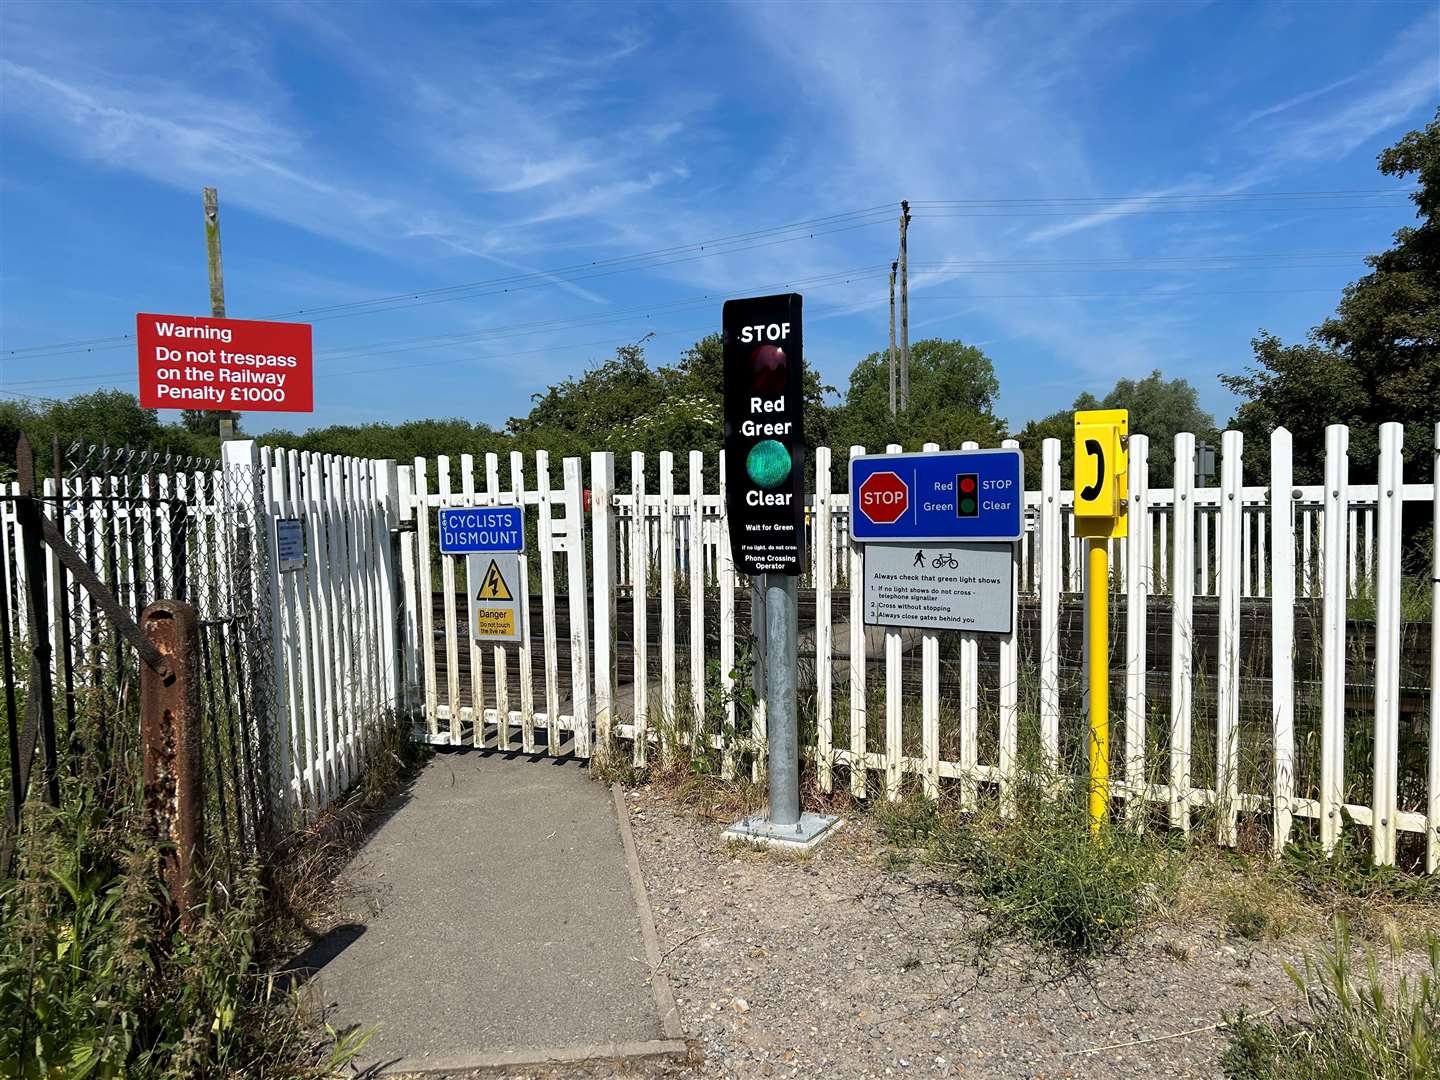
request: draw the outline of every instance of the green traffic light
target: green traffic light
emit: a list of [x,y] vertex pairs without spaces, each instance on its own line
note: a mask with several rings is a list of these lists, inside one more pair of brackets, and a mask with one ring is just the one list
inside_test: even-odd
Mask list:
[[746,473],[753,482],[762,488],[776,488],[790,476],[792,464],[790,453],[783,444],[776,440],[768,439],[757,443],[750,450],[746,460]]

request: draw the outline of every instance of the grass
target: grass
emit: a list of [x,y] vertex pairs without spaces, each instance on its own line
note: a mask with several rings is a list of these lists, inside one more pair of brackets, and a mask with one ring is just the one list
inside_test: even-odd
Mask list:
[[950,869],[984,903],[995,933],[1024,936],[1034,944],[1080,958],[1116,949],[1148,916],[1158,913],[1178,888],[1182,857],[1158,837],[1107,824],[1091,837],[1085,790],[1069,782],[1052,795],[1053,785],[1036,778],[1022,786],[1016,815],[1008,818],[990,811],[944,820],[931,835],[932,862]]
[[0,993],[0,1074],[19,1077],[331,1077],[363,1045],[364,1035],[318,1035],[298,996],[283,992],[264,966],[265,906],[257,866],[249,865],[235,876],[227,896],[217,890],[184,935],[172,926],[158,873],[160,847],[81,793],[57,811],[34,804],[26,812],[20,874],[0,884]]
[[1398,940],[1391,942],[1389,970],[1384,970],[1373,949],[1365,949],[1358,971],[1346,922],[1336,920],[1334,945],[1304,962],[1303,969],[1286,968],[1306,1002],[1301,1018],[1259,1021],[1240,1014],[1228,1026],[1230,1041],[1221,1061],[1226,1076],[1235,1080],[1418,1080],[1440,1076],[1440,938],[1429,934],[1425,960],[1418,972],[1403,972],[1403,950]]
[[[368,1035],[330,1030],[276,969],[332,898],[334,873],[359,842],[373,814],[410,772],[417,750],[407,739],[408,724],[392,719],[375,725],[369,767],[355,787],[307,828],[289,837],[264,863],[210,867],[202,906],[188,931],[179,930],[157,869],[164,848],[147,831],[139,797],[138,748],[127,743],[104,776],[89,767],[66,777],[59,809],[32,798],[24,807],[14,873],[0,883],[0,1075],[30,1078],[69,1077],[200,1078],[227,1077],[321,1078],[341,1075]],[[88,704],[76,722],[91,724]]]

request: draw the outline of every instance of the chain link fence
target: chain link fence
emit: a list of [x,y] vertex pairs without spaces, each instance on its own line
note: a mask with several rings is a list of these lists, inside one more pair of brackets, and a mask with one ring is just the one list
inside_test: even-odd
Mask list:
[[0,619],[4,623],[5,739],[10,768],[0,783],[5,787],[7,849],[27,796],[53,803],[92,798],[122,814],[137,809],[142,798],[137,625],[146,606],[161,599],[193,603],[199,620],[205,826],[222,873],[268,845],[274,833],[273,754],[269,720],[273,681],[269,638],[267,531],[259,512],[260,475],[252,468],[143,451],[77,443],[52,449],[55,476],[35,480],[33,460],[17,462],[21,481],[5,499],[12,504],[0,524],[5,533]]

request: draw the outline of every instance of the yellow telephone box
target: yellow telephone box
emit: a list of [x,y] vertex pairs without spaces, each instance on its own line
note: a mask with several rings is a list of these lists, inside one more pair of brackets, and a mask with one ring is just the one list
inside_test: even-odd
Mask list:
[[1128,536],[1128,411],[1121,409],[1075,412],[1074,417],[1074,510],[1076,534],[1089,537],[1118,538]]

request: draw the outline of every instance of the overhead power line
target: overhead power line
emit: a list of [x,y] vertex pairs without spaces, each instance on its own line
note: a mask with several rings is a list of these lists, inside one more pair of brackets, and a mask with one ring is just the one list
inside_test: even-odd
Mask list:
[[1231,201],[1236,202],[1275,199],[1330,198],[1407,196],[1420,189],[1415,184],[1405,188],[1320,190],[1308,191],[1208,193],[1177,193],[1142,195],[1120,195],[1069,197],[991,198],[948,200],[909,200],[911,207],[944,206],[1023,206],[1056,204],[1073,205],[1153,202],[1157,203],[1195,201]]
[[[340,359],[358,359],[368,356],[382,356],[424,348],[443,347],[528,336],[536,333],[589,326],[713,305],[721,294],[708,293],[672,301],[636,306],[618,311],[527,322],[458,333],[377,343],[334,350],[315,357],[318,364]],[[751,285],[744,291],[756,293],[789,288],[817,289],[845,285],[864,273],[876,271],[877,266],[872,264],[800,278],[794,278]],[[133,368],[39,379],[9,380],[4,386],[52,386],[83,383],[133,374]],[[522,355],[523,351],[506,354]]]
[[[656,268],[799,241],[889,222],[891,209],[887,206],[825,217],[630,255],[579,263],[547,270],[525,272],[447,286],[391,294],[350,303],[304,308],[258,317],[268,319],[283,319],[304,315],[312,319],[345,317],[480,296],[520,291],[549,284],[568,283]],[[8,357],[56,355],[118,347],[134,339],[129,333],[16,348],[4,351]]]
[[[893,218],[893,204],[885,204],[631,254],[576,263],[550,269],[517,273],[440,287],[391,294],[347,303],[297,309],[259,317],[277,320],[305,315],[313,321],[344,318],[594,279],[806,240],[886,223]],[[1354,189],[1330,191],[1063,197],[1000,199],[911,200],[918,217],[1067,216],[1070,210],[1093,206],[1110,208],[1091,211],[1091,215],[1126,216],[1151,212],[1148,206],[1205,202],[1223,206],[1229,203],[1278,200],[1277,205],[1256,210],[1304,210],[1284,200],[1360,198],[1366,201],[1335,206],[1317,205],[1308,209],[1364,209],[1402,205],[1411,189]],[[11,348],[4,353],[11,358],[71,355],[120,347],[134,340],[130,333]],[[974,213],[984,209],[1013,210],[1026,207],[1024,213]],[[1201,208],[1162,212],[1211,212]]]
[[[958,274],[1001,274],[1095,272],[1166,272],[1236,269],[1239,263],[1247,269],[1323,269],[1348,267],[1351,263],[1332,261],[1365,256],[1366,252],[1271,253],[1244,255],[1164,256],[1106,258],[912,261],[911,266],[921,270]],[[719,294],[709,293],[689,298],[605,312],[525,322],[442,335],[411,338],[339,348],[317,357],[317,363],[343,356],[380,355],[426,347],[519,336],[556,329],[620,321],[639,313],[657,313],[715,302]],[[871,264],[799,279],[790,279],[750,286],[740,291],[756,292],[783,287],[821,288],[831,284],[842,284],[867,271],[885,268]],[[44,380],[9,380],[6,385],[58,385],[66,381],[79,382],[125,374],[117,370]],[[44,355],[20,356],[11,359],[48,359],[68,354],[56,352]],[[112,345],[76,351],[86,353],[125,347],[126,341]]]

